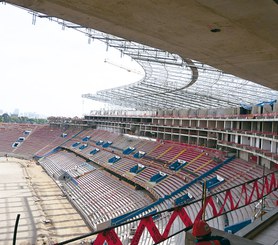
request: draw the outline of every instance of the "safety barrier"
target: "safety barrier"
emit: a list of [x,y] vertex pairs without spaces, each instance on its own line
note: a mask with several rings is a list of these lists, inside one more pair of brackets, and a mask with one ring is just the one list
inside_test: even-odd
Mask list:
[[[105,241],[110,245],[123,245],[115,229],[120,226],[126,225],[130,223],[139,222],[135,233],[131,241],[131,245],[135,245],[139,244],[140,239],[145,229],[145,227],[155,243],[156,244],[178,234],[183,231],[191,229],[195,220],[200,220],[207,208],[211,210],[211,215],[205,220],[210,220],[237,209],[244,207],[263,198],[272,192],[277,190],[278,184],[277,171],[269,174],[222,191],[215,193],[212,195],[207,196],[205,202],[201,199],[194,201],[193,202],[158,212],[154,214],[130,221],[117,226],[110,227],[106,229],[96,232],[94,232],[62,242],[55,244],[59,245],[65,244],[97,234],[94,245],[102,245]],[[157,217],[158,214],[171,213],[171,215],[162,233],[156,225],[153,216]],[[177,217],[179,217],[186,227],[171,234],[172,226]],[[193,205],[199,201],[201,208],[193,218],[192,215],[188,210],[190,205]],[[218,195],[224,196],[223,201],[220,206],[216,200]],[[239,193],[233,191],[234,188],[240,189]]]

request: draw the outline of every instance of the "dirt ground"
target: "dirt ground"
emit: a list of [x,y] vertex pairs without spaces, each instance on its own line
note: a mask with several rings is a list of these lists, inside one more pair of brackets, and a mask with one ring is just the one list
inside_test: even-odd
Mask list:
[[[0,229],[0,245],[5,245],[12,244],[15,223],[17,215],[20,214],[17,236],[17,245],[33,245],[52,244],[91,232],[86,224],[78,213],[69,202],[55,182],[48,176],[41,166],[37,165],[34,161],[29,161],[12,158],[0,157],[0,218],[1,222]],[[71,244],[88,244],[94,238],[89,238],[70,243]]]

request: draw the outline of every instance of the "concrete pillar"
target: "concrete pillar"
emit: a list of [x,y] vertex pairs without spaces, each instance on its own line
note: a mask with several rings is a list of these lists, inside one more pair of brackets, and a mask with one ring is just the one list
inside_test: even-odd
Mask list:
[[266,113],[272,113],[273,112],[272,108],[269,104],[265,104],[263,107],[263,113],[266,114],[264,113],[268,114]]
[[251,113],[254,114],[260,114],[260,111],[258,106],[253,106],[252,109]]
[[273,112],[276,112],[277,114],[278,110],[278,102],[276,102],[275,104],[274,102],[273,108]]

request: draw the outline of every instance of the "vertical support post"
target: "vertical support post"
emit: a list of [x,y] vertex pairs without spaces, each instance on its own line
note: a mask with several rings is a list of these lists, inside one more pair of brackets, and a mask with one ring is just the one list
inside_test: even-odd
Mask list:
[[[260,213],[261,219],[262,222],[262,218],[264,209],[264,193],[262,193],[261,209],[261,215]],[[265,163],[263,166],[263,185],[262,189],[264,190],[265,186],[265,176],[266,178],[265,173]]]
[[20,214],[17,214],[16,222],[15,225],[14,230],[13,241],[13,245],[16,245],[16,242],[17,230],[20,217]]
[[206,205],[205,207],[206,201],[206,180],[205,180],[203,185],[202,196],[202,207],[203,209],[202,220],[205,220],[205,215],[206,209],[205,211]]
[[35,25],[36,23],[36,17],[37,17],[35,12],[33,12],[32,15],[32,24]]

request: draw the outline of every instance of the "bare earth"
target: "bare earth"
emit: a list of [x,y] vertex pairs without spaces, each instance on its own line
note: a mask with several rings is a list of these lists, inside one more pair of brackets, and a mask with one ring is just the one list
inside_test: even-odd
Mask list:
[[[69,202],[55,182],[46,174],[42,167],[31,161],[21,160],[13,158],[6,159],[5,157],[0,157],[0,240],[0,245],[5,245],[12,244],[13,240],[14,227],[17,215],[20,214],[17,236],[17,245],[31,245],[52,244],[91,232],[90,230],[77,212]],[[77,241],[69,244],[87,244],[93,238]],[[51,221],[47,224],[45,221]]]

